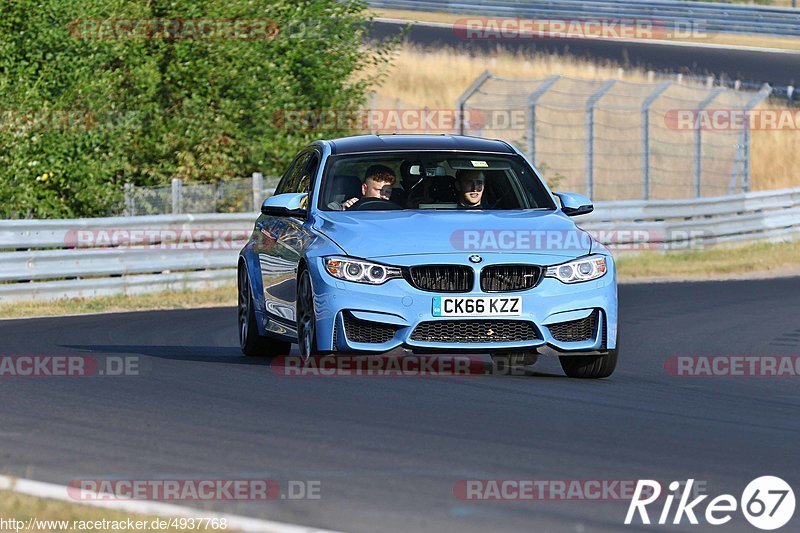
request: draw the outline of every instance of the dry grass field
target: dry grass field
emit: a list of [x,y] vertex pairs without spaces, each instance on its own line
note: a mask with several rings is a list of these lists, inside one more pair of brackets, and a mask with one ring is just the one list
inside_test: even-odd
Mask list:
[[[474,55],[448,48],[423,51],[411,45],[405,45],[397,51],[381,85],[377,90],[371,106],[378,109],[401,107],[406,108],[453,109],[457,99],[484,70],[505,78],[536,79],[558,74],[566,77],[593,80],[614,78],[633,83],[649,81],[647,73],[640,70],[623,69],[613,64],[597,64],[565,56],[547,55],[528,56],[501,51],[483,55]],[[758,190],[800,186],[800,123],[797,128],[778,131],[752,131],[752,145],[751,182],[753,190]],[[675,174],[682,174],[681,179],[690,180],[691,158],[687,152],[685,164],[673,160]],[[595,162],[600,167],[615,167],[620,162],[599,159]],[[724,142],[736,143],[737,136],[732,134],[727,137],[717,137]],[[563,153],[574,151],[576,144],[570,141],[563,148]],[[779,104],[763,103],[759,109],[779,109]],[[724,176],[730,167],[728,161],[719,173]],[[631,177],[639,171],[635,168],[629,168]],[[670,168],[666,168],[664,176],[668,178]],[[550,146],[551,152],[559,148]],[[692,132],[681,132],[688,136]]]
[[[83,533],[87,531],[107,531],[127,530],[129,518],[135,526],[147,526],[138,531],[159,531],[164,533],[225,531],[229,533],[236,533],[232,528],[224,529],[214,528],[197,520],[193,524],[188,520],[177,519],[173,526],[183,526],[189,528],[171,527],[171,518],[148,516],[100,508],[48,499],[29,496],[15,492],[0,491],[0,516],[10,525],[1,530],[5,532],[22,531],[37,531],[43,533]],[[14,522],[9,520],[17,520],[17,527],[13,527]],[[27,527],[29,519],[32,529]],[[153,524],[154,520],[159,520],[159,524]]]

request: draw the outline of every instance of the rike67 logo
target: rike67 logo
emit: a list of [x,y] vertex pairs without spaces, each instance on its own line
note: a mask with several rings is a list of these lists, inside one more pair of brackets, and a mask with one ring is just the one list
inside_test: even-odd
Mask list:
[[[739,500],[729,494],[722,494],[705,503],[705,510],[701,513],[702,505],[709,495],[700,495],[690,501],[694,479],[688,479],[685,484],[675,481],[671,482],[668,487],[670,492],[663,500],[663,506],[657,517],[653,516],[655,523],[662,525],[670,523],[676,525],[680,524],[684,518],[691,524],[695,525],[699,524],[698,515],[711,525],[722,525],[731,521],[738,508],[751,525],[762,530],[775,530],[784,526],[791,520],[795,509],[795,495],[790,485],[780,478],[773,476],[762,476],[751,481],[745,488]],[[628,525],[632,524],[637,514],[642,524],[651,524],[651,517],[648,512],[648,506],[657,502],[650,511],[658,511],[657,507],[661,504],[662,488],[660,482],[653,480],[638,480],[624,523]],[[673,503],[677,498],[678,502],[673,511]]]

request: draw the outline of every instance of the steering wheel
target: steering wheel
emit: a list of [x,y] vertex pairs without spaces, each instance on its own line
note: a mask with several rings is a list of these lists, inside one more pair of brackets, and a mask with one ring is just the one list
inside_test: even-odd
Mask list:
[[402,208],[390,200],[385,200],[381,198],[363,197],[353,204],[348,210],[401,210]]
[[510,189],[504,193],[492,203],[488,209],[492,209],[492,210],[496,209],[498,205],[500,205],[503,200],[512,192],[512,189]]

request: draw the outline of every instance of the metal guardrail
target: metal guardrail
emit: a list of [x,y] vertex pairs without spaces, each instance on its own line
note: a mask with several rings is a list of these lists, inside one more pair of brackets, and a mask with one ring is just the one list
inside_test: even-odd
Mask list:
[[[684,200],[627,201],[599,202],[595,204],[595,211],[579,220],[580,226],[595,235],[599,240],[620,250],[657,249],[667,251],[683,250],[728,242],[742,241],[775,240],[795,237],[800,231],[800,188],[753,192],[721,197]],[[640,232],[637,236],[631,232]]]
[[[27,250],[51,248],[80,248],[83,241],[92,244],[112,230],[163,231],[177,231],[192,230],[198,232],[202,230],[221,231],[250,230],[255,220],[255,215],[251,213],[237,213],[235,214],[194,214],[96,218],[56,220],[0,220],[0,253],[7,250]],[[94,241],[87,240],[81,241],[79,231],[96,231],[107,230],[105,234],[86,235]],[[207,235],[199,233],[198,240],[206,239]],[[167,232],[158,238],[171,236]],[[120,239],[124,237],[121,233],[116,233]]]
[[662,0],[450,0],[443,1],[424,0],[370,0],[369,5],[377,8],[443,12],[472,15],[538,19],[643,20],[664,23],[694,23],[696,28],[711,33],[733,33],[784,36],[800,36],[800,10],[790,8],[721,3]]
[[73,297],[90,297],[120,294],[134,294],[166,290],[192,290],[232,283],[235,279],[238,251],[251,234],[256,215],[252,213],[164,215],[64,220],[0,220],[0,302],[24,300],[48,300]]
[[[168,290],[191,290],[235,283],[237,253],[252,232],[255,213],[236,214],[181,215],[65,220],[0,220],[0,303],[23,300],[51,300],[60,298],[131,294]],[[578,220],[580,225],[614,250],[678,250],[728,241],[794,238],[800,231],[800,188],[756,192],[724,197],[683,200],[598,202],[595,206],[595,212]]]

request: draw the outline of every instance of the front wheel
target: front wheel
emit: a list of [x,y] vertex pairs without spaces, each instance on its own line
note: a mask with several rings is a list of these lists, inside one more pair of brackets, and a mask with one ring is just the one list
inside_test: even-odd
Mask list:
[[297,326],[298,342],[301,355],[307,357],[318,353],[316,334],[316,322],[314,306],[313,293],[311,282],[310,275],[307,269],[303,269],[299,277],[297,285]]
[[560,363],[566,375],[573,378],[592,379],[606,378],[614,372],[617,363],[618,355],[618,348],[601,355],[583,356],[559,356]]
[[582,356],[560,356],[559,358],[562,368],[568,377],[586,379],[597,379],[609,377],[615,370],[618,358],[620,337],[618,330],[616,348],[600,355]]
[[245,267],[240,265],[238,279],[238,317],[240,348],[246,356],[267,356],[288,355],[291,347],[290,343],[259,335],[254,307],[254,301],[250,281]]

